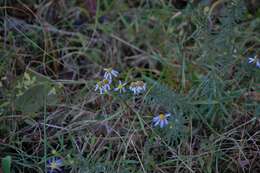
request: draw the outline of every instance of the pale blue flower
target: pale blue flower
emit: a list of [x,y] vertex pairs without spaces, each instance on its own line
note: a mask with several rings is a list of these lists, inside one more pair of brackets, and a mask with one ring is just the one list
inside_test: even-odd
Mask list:
[[142,81],[135,81],[137,82],[132,82],[130,85],[129,89],[136,95],[145,91],[146,89],[146,84]]
[[100,94],[104,94],[105,91],[102,84],[102,81],[100,81],[96,84],[95,89],[95,91],[98,91],[98,89]]
[[112,77],[117,77],[119,73],[119,72],[111,68],[104,68],[105,74],[104,73],[104,78],[110,81],[112,80]]
[[110,83],[111,85],[111,80],[105,79],[102,80],[102,85],[105,91],[107,91],[111,90]]
[[258,59],[256,54],[254,57],[248,57],[248,63],[251,64],[256,64],[256,67],[260,68],[260,62],[259,57]]
[[99,93],[102,94],[103,94],[109,91],[110,89],[111,91],[110,83],[111,85],[111,81],[107,79],[103,79],[103,80],[98,82],[95,87],[95,91],[98,91],[99,89]]
[[160,114],[155,116],[152,121],[153,121],[154,125],[155,126],[159,125],[161,129],[162,128],[165,127],[168,123],[168,122],[167,118],[172,115],[169,113],[160,113]]
[[63,166],[63,162],[62,159],[61,159],[57,157],[52,157],[54,158],[49,159],[47,162],[48,173],[55,173],[59,171],[61,171],[61,167]]
[[121,80],[119,80],[119,84],[118,85],[114,90],[115,91],[119,91],[120,93],[125,92],[126,92],[125,85],[128,83],[122,83]]

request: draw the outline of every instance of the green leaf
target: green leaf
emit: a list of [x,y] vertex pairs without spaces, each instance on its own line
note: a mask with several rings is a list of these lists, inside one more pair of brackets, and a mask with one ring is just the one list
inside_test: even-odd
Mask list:
[[3,158],[2,161],[2,165],[3,173],[10,173],[11,171],[11,156],[7,156]]

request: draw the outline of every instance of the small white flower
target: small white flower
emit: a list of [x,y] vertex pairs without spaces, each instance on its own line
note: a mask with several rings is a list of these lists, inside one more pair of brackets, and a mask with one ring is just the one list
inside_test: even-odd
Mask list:
[[111,68],[104,68],[105,74],[104,73],[104,78],[110,80],[111,82],[112,78],[113,77],[117,77],[119,73],[119,72]]
[[137,82],[133,82],[131,83],[129,88],[135,95],[143,92],[146,90],[146,84],[142,81],[135,81]]
[[125,87],[126,83],[122,83],[120,79],[119,81],[119,82],[118,86],[113,90],[115,91],[119,91],[121,93],[122,92],[126,92],[126,91]]
[[154,126],[160,125],[160,129],[161,128],[165,127],[168,123],[168,122],[167,118],[172,115],[169,113],[164,114],[166,113],[161,113],[158,115],[156,115],[153,119]]

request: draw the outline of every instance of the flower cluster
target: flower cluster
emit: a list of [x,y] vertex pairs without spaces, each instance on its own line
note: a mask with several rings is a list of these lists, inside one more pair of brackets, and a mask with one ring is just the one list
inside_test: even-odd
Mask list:
[[251,57],[253,56],[248,57],[248,63],[251,64],[256,64],[256,67],[260,68],[260,59],[256,57],[258,56],[256,54],[255,56]]
[[[112,90],[112,86],[113,78],[114,78],[118,77],[119,73],[119,72],[111,68],[105,68],[104,70],[105,72],[102,80],[98,82],[97,83],[95,87],[95,91],[99,91],[100,94],[104,94],[107,93]],[[131,91],[135,94],[133,95],[139,94],[145,91],[146,89],[146,84],[142,81],[131,82],[129,89]],[[113,91],[117,92],[122,93],[127,91],[126,88],[127,83],[120,80],[119,79],[117,86],[114,87]]]
[[[112,90],[116,92],[123,93],[127,91],[127,83],[120,80],[118,80],[118,82],[117,86],[113,85],[113,79],[119,76],[119,72],[111,68],[105,68],[104,70],[105,72],[102,80],[98,82],[97,83],[95,87],[95,91],[99,91],[100,94],[104,94],[107,93]],[[171,115],[170,113],[159,113],[157,116],[156,114],[152,121],[154,126],[159,126],[161,129],[169,124],[168,120]],[[142,81],[133,81],[135,82],[131,82],[129,86],[129,91],[130,91],[135,95],[137,95],[145,92],[146,90],[146,83],[145,83]]]
[[113,78],[118,76],[119,72],[111,68],[105,68],[104,70],[105,72],[103,80],[102,80],[98,82],[97,83],[95,87],[95,91],[99,91],[100,94],[104,94],[111,90],[110,84],[111,86],[112,80]]
[[154,125],[155,126],[159,125],[161,129],[162,128],[166,126],[167,124],[168,126],[168,119],[166,119],[172,115],[169,113],[160,113],[154,117],[152,121],[153,121]]

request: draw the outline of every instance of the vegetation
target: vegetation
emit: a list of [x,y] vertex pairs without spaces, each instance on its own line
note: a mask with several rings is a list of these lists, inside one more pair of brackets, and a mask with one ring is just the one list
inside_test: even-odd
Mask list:
[[[1,0],[0,5],[0,121],[0,172],[29,172],[114,173],[160,173],[185,172],[204,173],[219,172],[223,173],[238,172],[259,172],[260,136],[260,65],[260,12],[256,1],[230,0],[203,0],[199,1],[173,0],[112,0],[108,1],[96,0]],[[109,74],[113,68],[113,74]]]

